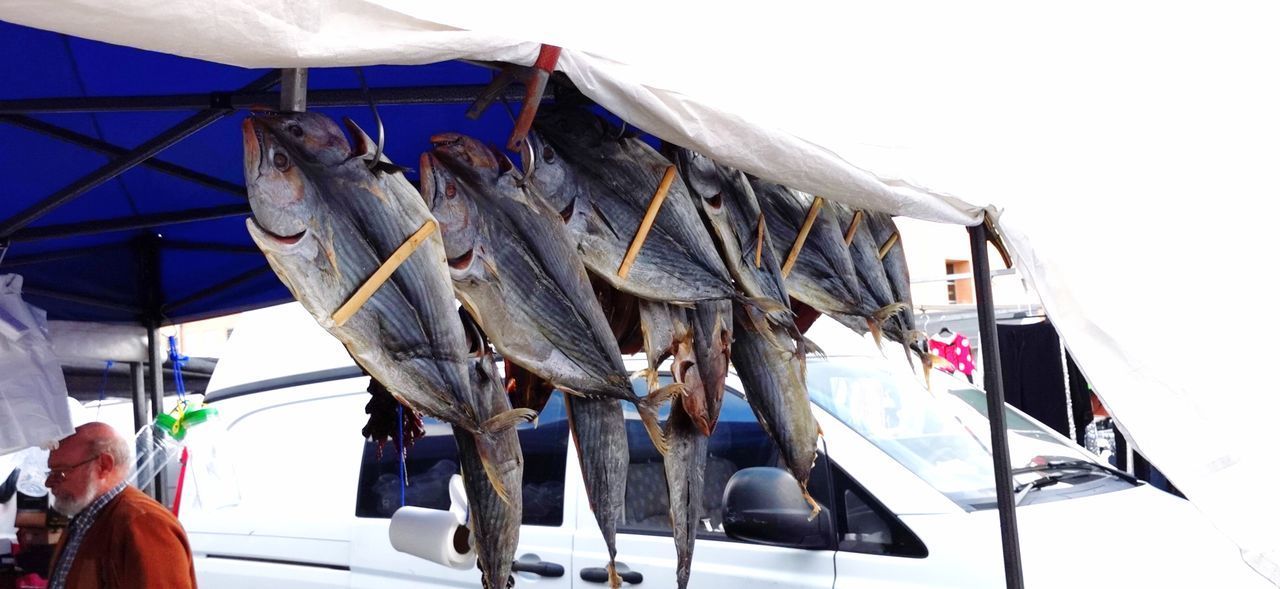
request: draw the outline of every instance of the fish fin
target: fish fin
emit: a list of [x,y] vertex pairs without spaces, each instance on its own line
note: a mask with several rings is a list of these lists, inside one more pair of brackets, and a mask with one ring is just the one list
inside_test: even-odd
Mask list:
[[882,344],[882,338],[883,336],[881,326],[875,319],[869,317],[865,318],[866,324],[872,335],[877,348],[880,348]]
[[509,494],[498,472],[493,466],[483,443],[478,441],[477,447],[481,464],[486,476],[494,490],[504,504],[512,505]]
[[825,359],[827,356],[826,352],[814,341],[806,337],[802,336],[802,338],[806,354],[814,354]]
[[619,589],[621,586],[622,580],[616,569],[616,562],[611,558],[607,566],[607,569],[609,577],[609,584],[611,589]]
[[533,420],[538,416],[537,412],[530,409],[522,408],[509,410],[494,416],[482,423],[481,428],[484,433],[499,433],[517,425],[522,422],[529,422]]
[[[344,118],[344,122],[356,142],[352,147],[352,159],[372,160],[377,151],[377,143],[350,118]],[[390,173],[402,173],[407,172],[408,168],[394,164],[384,152],[373,166],[374,170]]]
[[620,237],[616,230],[608,220],[604,214],[597,206],[593,200],[587,200],[590,207],[594,212],[601,225],[603,225],[613,236],[616,240]]
[[811,496],[806,487],[802,485],[802,492],[805,499],[810,505],[812,509],[807,519],[810,521],[814,520],[822,510],[821,505]]
[[652,391],[638,401],[636,406],[643,424],[651,440],[662,455],[667,455],[668,446],[661,428],[658,422],[658,410],[662,404],[677,395],[684,394],[684,384],[677,383]]
[[909,310],[908,304],[903,303],[891,303],[880,308],[873,313],[873,319],[878,323],[883,323],[894,315],[900,312]]

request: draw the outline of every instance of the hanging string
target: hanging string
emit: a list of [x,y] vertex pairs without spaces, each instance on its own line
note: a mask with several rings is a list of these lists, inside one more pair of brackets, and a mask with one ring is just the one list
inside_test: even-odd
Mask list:
[[397,439],[399,454],[400,501],[400,506],[403,507],[406,503],[407,472],[406,465],[406,450],[404,446],[403,431],[404,427],[403,412],[403,405],[397,404],[398,428]]
[[105,390],[109,371],[114,363],[112,360],[106,360],[105,365],[100,384],[100,388],[98,398],[98,404],[95,416],[95,420],[99,416],[105,399]]
[[185,404],[185,387],[183,377],[183,369],[190,358],[184,355],[180,355],[177,350],[176,336],[169,336],[169,358],[173,366],[175,386],[180,404]]

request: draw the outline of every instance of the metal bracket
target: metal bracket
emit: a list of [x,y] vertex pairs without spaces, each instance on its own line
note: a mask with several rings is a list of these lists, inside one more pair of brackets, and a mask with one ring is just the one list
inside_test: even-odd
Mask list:
[[305,112],[307,105],[308,68],[286,68],[281,70],[281,93],[280,110],[287,112]]

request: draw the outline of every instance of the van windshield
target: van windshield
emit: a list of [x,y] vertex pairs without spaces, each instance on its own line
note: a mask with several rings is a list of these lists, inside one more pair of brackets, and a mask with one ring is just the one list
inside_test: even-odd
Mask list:
[[[859,357],[810,357],[807,364],[809,393],[812,401],[957,503],[972,508],[987,508],[995,505],[994,472],[990,448],[989,425],[984,413],[974,409],[975,397],[986,403],[982,392],[945,374],[933,372],[932,393],[917,375],[891,370],[875,359]],[[1036,423],[1006,407],[1012,468],[1024,467],[1038,457],[1088,459],[1087,454],[1068,445]]]

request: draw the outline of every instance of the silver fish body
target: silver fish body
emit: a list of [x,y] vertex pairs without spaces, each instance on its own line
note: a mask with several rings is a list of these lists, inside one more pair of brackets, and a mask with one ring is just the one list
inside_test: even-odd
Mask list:
[[[284,284],[321,325],[344,344],[359,364],[408,406],[473,432],[479,428],[472,406],[465,345],[439,234],[432,234],[343,326],[336,325],[331,316],[413,232],[434,219],[413,188],[398,172],[369,171],[360,149],[353,151],[334,121],[314,113],[251,116],[244,122],[245,176],[253,217],[246,222],[250,234]],[[352,131],[363,148],[363,134],[353,126]]]
[[[497,433],[476,436],[455,427],[454,436],[458,447],[463,479],[469,506],[469,524],[481,574],[482,586],[488,589],[507,589],[522,522],[522,481],[524,461],[516,429],[510,428]],[[470,361],[470,374],[479,418],[483,420],[510,412],[511,405],[491,354],[486,351]],[[490,482],[495,479],[502,482],[502,492]]]
[[[874,314],[875,306],[863,299],[863,287],[858,282],[856,272],[840,232],[829,213],[820,211],[786,280],[787,289],[791,296],[853,328],[865,331],[866,321]],[[785,258],[795,242],[814,199],[812,196],[762,179],[752,178],[751,182],[766,218],[778,254]]]
[[[905,303],[909,309],[910,301],[900,300],[879,257],[879,247],[868,217],[879,213],[863,211],[864,218],[854,233],[852,242],[848,246],[849,252],[861,284],[866,287],[866,292],[877,307],[883,309]],[[851,207],[838,203],[830,203],[830,207],[837,225],[846,232],[855,219],[856,211]],[[905,342],[905,334],[909,329],[904,318],[894,314],[894,320],[885,324],[885,332],[893,339],[900,342]]]
[[577,241],[578,249],[589,269],[619,290],[648,300],[677,303],[732,298],[736,292],[729,275],[686,192],[683,181],[674,181],[625,280],[617,272],[663,177],[671,162],[638,138],[624,135],[590,112],[579,108],[543,108],[534,123],[537,133],[530,136],[536,163],[530,176],[534,191],[553,210],[557,210]]
[[632,388],[611,329],[563,225],[552,212],[530,198],[518,182],[509,161],[472,138],[454,134],[434,136],[437,147],[422,157],[423,194],[440,220],[452,278],[460,300],[505,357],[568,392],[584,397],[621,399],[635,404],[657,448],[665,451],[657,416],[658,407],[672,391],[639,397]]
[[617,522],[622,515],[625,503],[626,484],[629,462],[629,448],[624,415],[619,401],[611,399],[594,399],[566,396],[567,412],[590,506],[605,541],[609,557],[607,565],[611,587],[616,589],[622,582],[615,571]]
[[[759,311],[747,305],[736,305],[735,310],[735,328],[732,350],[732,363],[743,384],[745,396],[762,427],[777,446],[784,464],[797,480],[806,499],[813,505],[815,515],[819,509],[817,502],[808,494],[807,486],[812,468],[817,456],[817,441],[820,431],[811,409],[807,392],[804,355],[797,353],[794,342],[784,333],[764,334],[756,330],[763,322],[745,316]],[[783,328],[773,327],[780,332]]]
[[683,589],[688,585],[695,542],[702,516],[702,506],[706,468],[709,450],[708,437],[699,430],[680,405],[676,403],[672,409],[665,431],[670,447],[664,462],[673,535],[677,554],[677,587]]

